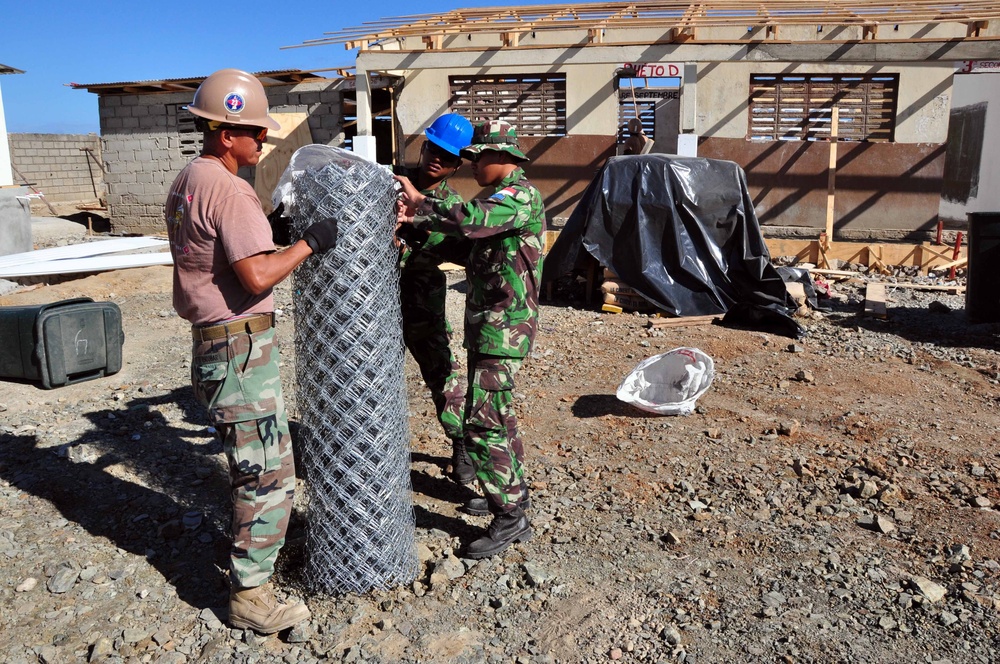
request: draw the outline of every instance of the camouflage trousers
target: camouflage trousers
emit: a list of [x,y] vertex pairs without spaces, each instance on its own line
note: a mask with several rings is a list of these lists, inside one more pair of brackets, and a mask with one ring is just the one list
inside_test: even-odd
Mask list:
[[278,553],[284,543],[293,503],[295,472],[290,433],[284,407],[278,367],[279,352],[275,344],[274,327],[256,334],[240,333],[219,340],[195,341],[192,354],[192,383],[197,398],[208,410],[211,422],[220,435],[228,461],[233,509],[230,578],[234,586],[244,588],[261,586],[271,578]]
[[465,414],[465,444],[473,463],[478,481],[494,513],[512,511],[527,495],[527,487],[524,477],[524,450],[513,408],[514,377],[523,362],[520,358],[493,357],[469,353],[469,384]]
[[444,314],[448,280],[438,266],[412,260],[401,270],[400,285],[404,343],[418,365],[423,379],[430,391],[439,421],[446,435],[457,442],[463,439],[462,419],[465,400],[465,391],[460,378],[460,368],[451,349],[450,343],[453,331]]

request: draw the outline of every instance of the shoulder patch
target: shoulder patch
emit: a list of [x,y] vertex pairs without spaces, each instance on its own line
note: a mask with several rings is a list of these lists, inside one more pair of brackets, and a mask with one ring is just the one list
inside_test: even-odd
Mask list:
[[507,187],[503,189],[498,191],[489,198],[493,200],[501,201],[507,196],[512,196],[516,194],[517,190],[513,187]]

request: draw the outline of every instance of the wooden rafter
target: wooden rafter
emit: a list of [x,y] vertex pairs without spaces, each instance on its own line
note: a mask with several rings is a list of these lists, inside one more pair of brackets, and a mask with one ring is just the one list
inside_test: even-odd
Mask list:
[[299,45],[343,44],[348,47],[368,48],[385,41],[420,38],[429,43],[439,43],[431,38],[459,34],[491,33],[506,36],[507,45],[519,43],[512,35],[549,30],[579,30],[589,35],[592,43],[600,43],[602,31],[614,28],[623,31],[647,28],[670,30],[686,39],[693,39],[698,28],[723,27],[764,28],[766,37],[775,38],[780,27],[800,25],[864,27],[864,39],[877,39],[879,25],[955,23],[965,26],[969,37],[980,38],[991,20],[1000,20],[1000,5],[994,0],[972,0],[943,3],[939,0],[909,0],[905,2],[881,0],[830,0],[820,3],[803,0],[717,0],[713,2],[664,2],[652,0],[644,2],[606,2],[458,9],[443,13],[410,15],[381,19],[329,33],[323,38],[306,41]]

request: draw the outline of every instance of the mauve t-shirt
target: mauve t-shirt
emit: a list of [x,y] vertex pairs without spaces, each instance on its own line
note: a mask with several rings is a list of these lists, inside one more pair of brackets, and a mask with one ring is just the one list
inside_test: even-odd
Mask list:
[[231,173],[215,158],[198,157],[185,167],[174,181],[167,198],[165,216],[174,264],[173,303],[178,314],[195,325],[209,324],[242,315],[272,312],[274,307],[272,289],[255,296],[244,288],[231,264],[242,259],[264,252],[274,251],[271,229],[253,188],[243,179]]

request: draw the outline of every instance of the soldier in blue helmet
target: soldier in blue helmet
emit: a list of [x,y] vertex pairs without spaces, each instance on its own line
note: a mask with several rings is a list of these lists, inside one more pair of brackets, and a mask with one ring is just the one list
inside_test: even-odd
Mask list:
[[515,543],[529,540],[533,533],[525,510],[531,509],[524,469],[524,448],[514,410],[514,378],[532,350],[538,326],[538,286],[541,274],[545,213],[541,193],[527,179],[521,165],[530,159],[521,151],[515,128],[506,121],[495,120],[476,125],[470,144],[460,155],[472,162],[472,172],[479,186],[492,187],[494,194],[459,205],[420,193],[410,181],[397,176],[411,215],[399,221],[469,241],[464,345],[468,352],[468,386],[463,423],[466,447],[472,459],[476,477],[485,497],[471,500],[465,507],[466,512],[492,514],[493,520],[482,537],[469,543],[464,555],[475,560],[499,554]]
[[[464,444],[463,419],[465,389],[460,379],[460,368],[451,349],[452,329],[445,315],[447,280],[439,265],[448,262],[466,266],[470,243],[463,238],[450,237],[441,233],[415,229],[410,223],[401,226],[398,235],[402,242],[400,283],[404,342],[420,369],[423,380],[430,390],[438,418],[452,445],[450,477],[460,485],[475,481],[475,472]],[[460,151],[469,145],[473,130],[472,124],[459,114],[449,113],[439,117],[427,128],[418,166],[412,169],[397,169],[399,174],[408,176],[422,193],[460,205],[465,201],[448,183],[461,164]]]

